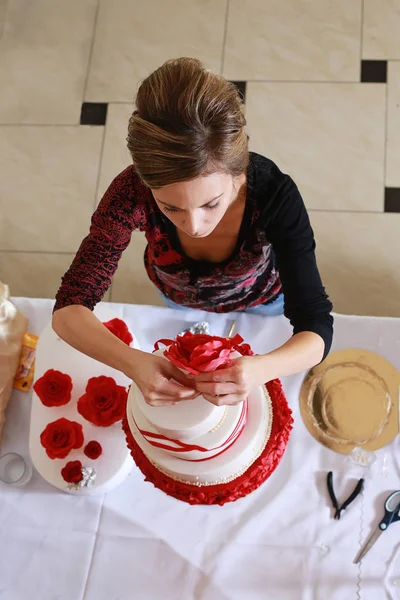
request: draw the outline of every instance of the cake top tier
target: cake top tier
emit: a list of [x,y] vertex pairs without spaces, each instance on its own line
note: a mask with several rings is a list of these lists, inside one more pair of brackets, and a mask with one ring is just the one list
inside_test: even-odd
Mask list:
[[[220,423],[224,416],[226,408],[223,406],[218,407],[207,401],[201,395],[193,400],[186,400],[174,405],[160,406],[151,406],[146,403],[140,391],[133,382],[130,390],[129,401],[137,405],[141,412],[146,418],[157,430],[160,434],[165,436],[170,439],[174,439],[184,442],[189,442],[206,434]],[[163,351],[159,350],[155,353],[163,357]]]
[[[146,403],[138,387],[132,382],[129,398],[129,403],[133,403],[139,408],[143,415],[157,430],[161,434],[170,439],[178,440],[182,442],[189,442],[208,433],[221,423],[230,407],[217,406],[207,401],[201,396],[193,400],[182,401],[174,405],[152,407]],[[174,340],[161,340],[155,344],[155,354],[169,360],[184,372],[196,374],[200,372],[208,372],[228,366],[229,361],[243,354],[251,353],[250,348],[242,343],[243,339],[237,334],[233,339],[186,332],[183,336],[179,336]]]

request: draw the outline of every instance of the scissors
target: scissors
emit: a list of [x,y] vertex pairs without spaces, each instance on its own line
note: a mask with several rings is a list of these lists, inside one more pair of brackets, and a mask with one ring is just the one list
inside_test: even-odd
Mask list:
[[395,491],[387,498],[384,505],[385,515],[374,532],[367,541],[354,560],[355,565],[361,561],[361,560],[376,542],[384,531],[393,523],[400,520],[400,491]]

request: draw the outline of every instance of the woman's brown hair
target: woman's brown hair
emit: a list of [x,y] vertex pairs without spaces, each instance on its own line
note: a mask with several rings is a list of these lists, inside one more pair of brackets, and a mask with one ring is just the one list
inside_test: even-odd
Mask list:
[[199,60],[191,58],[180,58],[167,61],[144,80],[139,87],[136,99],[136,108],[129,121],[127,142],[135,168],[143,181],[149,187],[155,189],[174,183],[191,179],[218,171],[237,176],[245,172],[249,161],[248,138],[244,128],[246,123],[239,93],[235,85],[219,75],[205,69]]

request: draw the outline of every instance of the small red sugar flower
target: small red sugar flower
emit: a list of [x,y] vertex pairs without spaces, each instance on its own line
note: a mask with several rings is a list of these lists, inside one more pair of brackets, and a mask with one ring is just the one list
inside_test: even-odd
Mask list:
[[61,474],[64,480],[68,483],[77,483],[81,481],[82,477],[82,465],[81,461],[77,460],[75,461],[71,461],[67,463],[61,471]]
[[94,440],[89,442],[88,443],[84,448],[84,454],[89,458],[93,460],[96,460],[102,453],[102,447],[99,442],[98,442]]
[[115,318],[102,324],[112,333],[122,341],[129,346],[133,342],[133,337],[124,321],[118,318]]

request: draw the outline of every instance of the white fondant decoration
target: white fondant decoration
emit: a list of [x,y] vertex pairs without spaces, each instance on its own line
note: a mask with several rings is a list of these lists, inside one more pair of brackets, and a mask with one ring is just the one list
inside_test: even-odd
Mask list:
[[[204,434],[194,439],[193,438],[187,443],[206,449],[206,452],[195,449],[189,450],[182,452],[182,446],[174,440],[181,442],[186,438],[173,435],[166,440],[155,437],[160,431],[145,417],[141,411],[142,402],[138,402],[140,395],[140,391],[132,385],[129,396],[128,405],[137,427],[148,442],[153,445],[159,443],[164,446],[168,446],[169,449],[164,448],[164,451],[183,460],[202,460],[220,453],[230,442],[226,442],[234,431],[242,414],[243,407],[243,403],[236,405],[223,407],[224,410],[221,419],[213,429],[209,430]],[[185,401],[189,408],[192,407],[195,412],[196,408],[196,399],[192,401]],[[171,420],[173,421],[173,412],[171,409]],[[174,406],[164,408],[173,408]]]
[[[82,417],[77,410],[77,401],[84,392],[89,378],[103,375],[112,377],[118,385],[128,387],[131,382],[125,375],[77,351],[60,339],[53,330],[50,322],[44,329],[37,343],[35,370],[35,382],[48,370],[54,369],[70,375],[73,383],[71,399],[69,403],[60,407],[45,407],[33,390],[29,443],[33,464],[42,477],[55,487],[72,494],[87,495],[109,491],[121,483],[129,474],[134,464],[127,447],[125,435],[119,422],[109,427],[97,427]],[[40,441],[40,436],[46,425],[62,417],[80,423],[83,427],[84,443],[80,449],[72,450],[65,459],[50,459]],[[83,466],[95,468],[96,476],[93,486],[82,488],[78,490],[70,489],[61,475],[61,470],[68,461],[80,460]],[[96,461],[86,457],[83,451],[86,444],[94,439],[102,445],[102,454]],[[95,309],[94,313],[102,322],[121,317],[100,303]],[[135,334],[127,324],[134,338],[133,347],[140,349]]]
[[137,405],[140,411],[147,421],[151,422],[158,432],[168,437],[180,440],[184,442],[189,442],[205,434],[218,425],[224,414],[224,407],[218,407],[205,400],[201,395],[193,400],[185,400],[174,405],[152,407],[146,403],[140,391],[134,383],[132,383],[130,394],[132,403]]
[[[224,415],[225,407],[212,404],[200,396],[194,400],[182,401],[174,405],[162,406],[154,407],[147,404],[137,386],[133,382],[130,392],[129,401],[133,406],[137,406],[142,414],[148,422],[152,424],[159,433],[167,437],[179,440],[186,443],[205,435],[213,429],[218,426]],[[165,348],[161,348],[152,354],[163,357],[165,360],[169,360],[163,356]],[[240,357],[240,354],[232,351],[231,358],[235,358]],[[185,373],[183,369],[180,370]]]
[[173,456],[164,450],[154,447],[146,441],[139,431],[133,418],[131,407],[129,401],[127,407],[127,416],[130,429],[136,441],[147,457],[160,471],[165,473],[174,479],[197,485],[213,485],[230,481],[238,477],[246,471],[261,454],[270,436],[273,415],[271,400],[268,393],[264,387],[259,387],[250,393],[248,400],[248,413],[246,426],[235,443],[222,454],[202,462],[192,462]]

